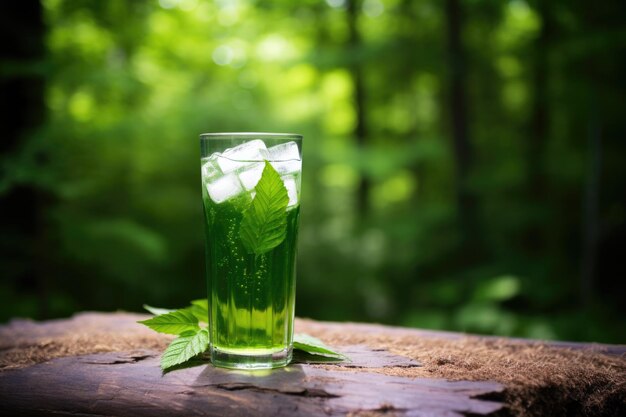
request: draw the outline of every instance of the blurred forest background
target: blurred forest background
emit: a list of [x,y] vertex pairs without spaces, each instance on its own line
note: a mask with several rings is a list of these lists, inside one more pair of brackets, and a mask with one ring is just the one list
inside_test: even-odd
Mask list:
[[198,134],[209,131],[292,131],[304,135],[304,171],[296,314],[317,319],[372,321],[409,326],[539,338],[626,342],[626,159],[626,2],[569,0],[67,0],[23,1],[0,4],[0,84],[2,135],[0,149],[0,323],[18,315],[38,319],[67,316],[79,310],[141,310],[142,302],[165,307],[181,306],[205,293]]

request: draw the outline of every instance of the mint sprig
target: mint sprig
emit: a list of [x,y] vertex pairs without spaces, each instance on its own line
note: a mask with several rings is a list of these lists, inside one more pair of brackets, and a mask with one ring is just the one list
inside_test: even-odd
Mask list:
[[162,355],[160,365],[163,370],[183,363],[197,355],[204,352],[208,348],[209,336],[207,329],[205,328],[199,330],[183,332],[170,344]]
[[[166,349],[161,358],[161,367],[164,371],[185,363],[206,351],[209,346],[209,337],[208,328],[199,324],[208,322],[208,302],[205,298],[192,301],[190,306],[176,310],[166,309],[144,305],[145,309],[154,314],[152,318],[138,322],[158,332],[178,335]],[[303,362],[334,362],[349,360],[346,356],[329,348],[321,340],[306,334],[294,334],[294,357],[304,357]]]
[[260,179],[255,188],[255,196],[251,204],[244,212],[240,227],[240,238],[246,250],[251,254],[260,255],[267,252],[281,244],[285,239],[287,231],[287,215],[286,210],[289,200],[288,193],[280,176],[270,163],[265,160],[265,166]]
[[208,323],[208,299],[199,299],[197,300],[193,300],[190,307],[188,307],[192,314],[197,318],[199,322],[203,322]]
[[319,339],[315,337],[311,336],[307,334],[295,334],[293,344],[294,349],[297,349],[309,353],[309,354],[320,355],[335,359],[344,360],[348,358],[344,355],[334,351],[326,345]]
[[150,319],[138,322],[156,331],[162,333],[178,335],[188,331],[196,331],[200,330],[198,323],[198,318],[191,312],[189,308],[186,308],[164,314],[158,315]]
[[170,313],[171,313],[177,310],[173,309],[168,309],[155,307],[145,304],[142,307],[151,313],[155,315],[160,315]]

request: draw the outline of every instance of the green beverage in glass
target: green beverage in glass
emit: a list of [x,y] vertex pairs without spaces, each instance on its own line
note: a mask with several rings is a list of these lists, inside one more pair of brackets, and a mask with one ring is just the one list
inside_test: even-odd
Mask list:
[[300,202],[302,136],[291,134],[252,133],[207,133],[200,136],[202,156],[201,163],[202,187],[206,232],[206,264],[209,310],[210,351],[213,365],[241,369],[263,369],[287,366],[292,356],[295,295],[295,264]]

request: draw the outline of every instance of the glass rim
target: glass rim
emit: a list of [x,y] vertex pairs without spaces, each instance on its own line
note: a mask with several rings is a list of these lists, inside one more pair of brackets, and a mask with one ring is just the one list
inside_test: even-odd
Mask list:
[[303,138],[302,134],[288,133],[282,133],[260,132],[212,132],[210,133],[202,133],[199,135],[201,139],[215,138],[216,139],[225,139],[235,137],[259,137],[263,138],[292,139],[302,140]]

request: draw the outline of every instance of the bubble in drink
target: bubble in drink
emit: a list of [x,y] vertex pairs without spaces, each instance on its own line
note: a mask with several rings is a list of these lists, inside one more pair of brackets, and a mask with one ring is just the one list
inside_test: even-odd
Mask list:
[[221,154],[217,159],[220,168],[223,173],[229,173],[253,164],[256,162],[260,162],[269,158],[268,153],[268,149],[263,141],[258,139],[243,143],[233,148],[228,149]]

